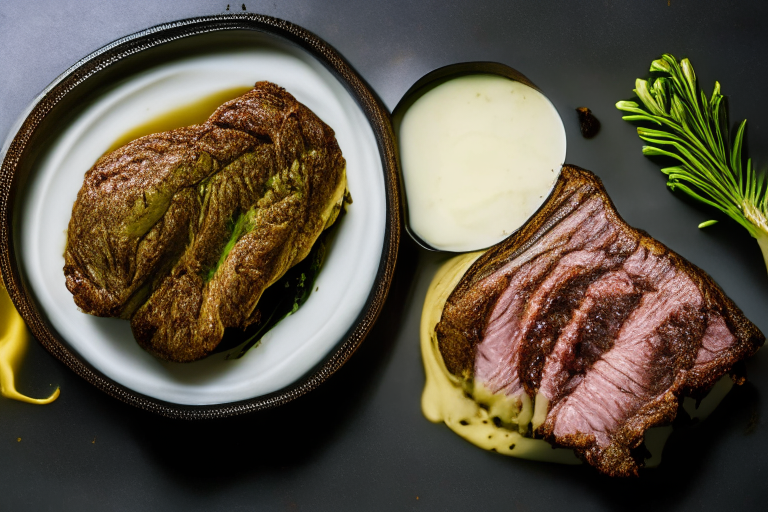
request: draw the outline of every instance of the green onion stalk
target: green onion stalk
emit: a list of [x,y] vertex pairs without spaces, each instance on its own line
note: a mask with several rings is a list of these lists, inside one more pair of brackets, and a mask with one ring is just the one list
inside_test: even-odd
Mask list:
[[[637,132],[641,139],[652,144],[643,146],[644,155],[670,157],[676,161],[677,165],[660,169],[668,178],[667,185],[672,190],[678,190],[723,212],[740,224],[757,240],[768,269],[768,204],[764,174],[755,172],[750,158],[743,166],[742,149],[746,120],[740,123],[732,143],[729,137],[729,127],[726,109],[720,89],[720,84],[716,82],[710,99],[699,89],[693,67],[687,58],[678,62],[672,55],[666,54],[651,63],[650,71],[654,75],[647,80],[637,79],[634,91],[642,104],[632,101],[619,101],[615,106],[620,110],[630,114],[622,117],[628,121],[643,121],[653,124],[654,128],[638,127]],[[701,228],[714,224],[716,220],[700,223]]]

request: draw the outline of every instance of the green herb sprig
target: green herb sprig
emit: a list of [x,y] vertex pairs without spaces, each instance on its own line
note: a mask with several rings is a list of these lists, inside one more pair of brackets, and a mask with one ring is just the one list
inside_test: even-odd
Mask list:
[[[669,157],[678,161],[678,165],[661,169],[667,176],[670,189],[680,191],[723,212],[740,224],[758,241],[768,269],[768,199],[764,174],[756,172],[750,158],[743,167],[742,147],[746,120],[740,123],[732,143],[729,137],[729,125],[725,106],[718,81],[709,99],[698,87],[695,72],[688,58],[678,61],[672,55],[664,54],[661,58],[651,62],[650,72],[654,74],[649,80],[637,79],[634,91],[643,105],[633,101],[620,101],[615,105],[619,110],[630,113],[622,118],[628,121],[648,121],[659,128],[637,127],[639,138],[652,144],[643,146],[644,155]],[[700,224],[702,228],[715,223],[708,221]]]

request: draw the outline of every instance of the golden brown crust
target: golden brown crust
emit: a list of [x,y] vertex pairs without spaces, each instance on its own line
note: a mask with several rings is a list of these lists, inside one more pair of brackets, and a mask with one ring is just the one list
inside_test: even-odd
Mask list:
[[64,270],[69,288],[79,308],[92,315],[131,318],[134,335],[143,347],[168,361],[191,361],[205,356],[218,345],[227,326],[243,328],[258,319],[257,302],[265,289],[306,256],[322,230],[335,219],[346,189],[345,162],[332,130],[282,88],[268,82],[258,82],[252,91],[221,106],[205,124],[142,137],[101,158],[86,174],[70,220]]

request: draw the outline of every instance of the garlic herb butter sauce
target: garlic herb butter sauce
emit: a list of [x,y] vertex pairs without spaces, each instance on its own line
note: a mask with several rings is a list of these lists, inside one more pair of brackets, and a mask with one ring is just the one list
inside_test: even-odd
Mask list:
[[544,202],[555,182],[565,158],[566,138],[563,123],[555,108],[543,94],[525,84],[498,75],[478,74],[454,78],[435,87],[416,100],[404,114],[400,127],[399,140],[403,176],[408,203],[409,226],[416,235],[435,249],[460,252],[482,249],[501,241],[521,226]]
[[[493,422],[493,417],[504,411],[493,411],[494,407],[484,408],[465,393],[459,381],[447,371],[437,345],[435,326],[440,320],[445,302],[452,291],[472,264],[481,255],[482,251],[457,256],[449,260],[439,268],[428,289],[422,313],[420,329],[420,343],[426,378],[421,404],[423,413],[428,420],[437,423],[443,422],[457,434],[478,447],[503,454],[526,459],[567,464],[580,464],[579,460],[570,449],[554,449],[547,441],[525,437],[517,431],[498,426]],[[690,398],[684,398],[683,406],[691,418],[703,420],[712,412],[732,387],[732,380],[726,375],[715,384],[708,395],[696,407],[696,401]],[[644,443],[652,456],[644,461],[647,468],[656,467],[660,463],[663,447],[672,430],[672,426],[662,426],[647,430]],[[500,410],[504,402],[503,397],[499,397]]]

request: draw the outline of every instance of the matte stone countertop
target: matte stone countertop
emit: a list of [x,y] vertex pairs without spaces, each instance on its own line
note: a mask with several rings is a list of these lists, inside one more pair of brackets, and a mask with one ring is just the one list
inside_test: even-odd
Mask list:
[[[448,255],[420,250],[404,233],[397,268],[387,305],[370,335],[349,362],[322,387],[282,408],[222,420],[189,422],[167,419],[116,401],[81,379],[36,343],[31,344],[17,383],[22,392],[41,397],[60,385],[61,397],[51,405],[35,406],[0,398],[0,511],[215,510],[384,510],[607,510],[765,510],[768,506],[768,432],[762,398],[768,391],[768,354],[763,350],[748,362],[749,383],[734,390],[708,420],[669,439],[660,468],[644,471],[638,480],[612,480],[587,467],[563,466],[508,458],[478,449],[441,425],[429,423],[419,411],[424,375],[419,353],[418,328],[425,291],[436,269]],[[716,79],[727,96],[732,124],[748,117],[748,149],[759,169],[768,168],[768,30],[768,3],[703,0],[647,0],[639,2],[476,1],[248,1],[244,4],[205,0],[176,1],[4,0],[0,5],[0,137],[4,140],[16,119],[44,87],[81,58],[116,39],[157,24],[194,16],[246,10],[285,19],[308,29],[337,49],[392,110],[414,81],[439,66],[466,61],[498,61],[520,70],[545,92],[563,117],[568,141],[567,161],[599,174],[622,216],[708,272],[756,325],[768,333],[768,276],[758,246],[743,228],[713,210],[669,192],[658,164],[641,155],[641,141],[613,104],[632,97],[635,78],[647,76],[649,63],[664,52],[691,59],[704,90],[709,94]],[[581,138],[575,107],[588,106],[602,123],[602,131],[592,140]],[[710,218],[721,222],[702,231],[696,225]]]

